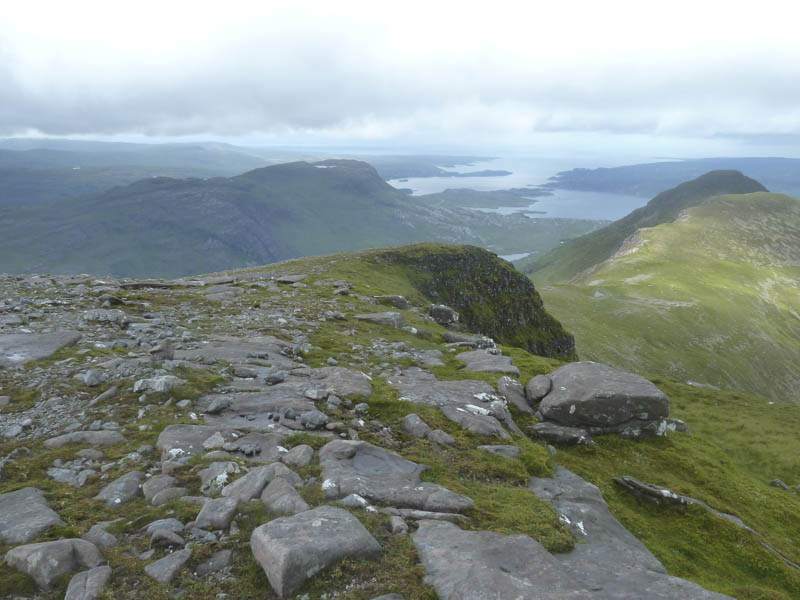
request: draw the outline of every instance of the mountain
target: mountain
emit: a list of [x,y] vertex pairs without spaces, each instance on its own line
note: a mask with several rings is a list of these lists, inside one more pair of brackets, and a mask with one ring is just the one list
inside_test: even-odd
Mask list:
[[545,187],[633,195],[643,197],[651,197],[660,192],[713,170],[737,170],[757,180],[773,191],[800,197],[800,159],[775,157],[717,157],[713,158],[670,160],[608,168],[587,169],[581,168],[562,172],[553,177]]
[[[591,446],[549,442],[535,437],[537,401],[520,390],[547,382],[556,396],[556,370],[576,373],[569,346],[539,345],[543,338],[566,341],[564,328],[545,311],[531,282],[493,254],[477,248],[426,244],[306,258],[183,280],[160,281],[68,276],[0,276],[0,597],[50,600],[89,596],[94,590],[118,600],[332,598],[363,600],[400,596],[405,600],[606,598],[621,600],[792,600],[800,596],[800,495],[791,487],[799,483],[800,407],[790,403],[769,404],[763,396],[693,387],[666,377],[615,376],[611,386],[630,379],[689,427],[654,437],[595,436]],[[674,491],[640,499],[615,482],[624,476]],[[788,199],[755,194],[763,210],[784,214]],[[796,250],[771,244],[763,256],[789,255]],[[445,302],[462,314],[453,324],[451,312],[430,307]],[[677,494],[699,501],[679,505]],[[580,377],[570,382],[591,394]]]
[[626,369],[669,376],[677,379],[756,393],[774,400],[797,401],[797,388],[800,383],[800,314],[798,310],[800,283],[800,201],[782,194],[756,193],[718,196],[683,211],[676,221],[638,230],[613,256],[565,284],[540,289],[549,309],[575,335],[578,353],[585,359],[602,361]]
[[460,242],[483,246],[507,254],[550,248],[564,238],[590,231],[594,222],[571,220],[535,220],[522,216],[503,217],[465,210],[428,206],[422,198],[412,198],[384,182],[372,166],[359,161],[330,160],[315,163],[295,162],[260,168],[234,177],[198,179],[149,178],[89,196],[6,209],[0,217],[0,270],[10,272],[100,273],[131,276],[178,276],[261,264],[296,257],[422,241]]
[[743,175],[737,171],[713,171],[659,194],[642,207],[623,218],[601,229],[566,242],[545,255],[532,257],[519,262],[517,268],[530,275],[537,283],[544,284],[566,281],[608,258],[620,249],[624,241],[640,227],[651,227],[675,220],[681,212],[687,208],[701,204],[709,198],[721,194],[742,194],[766,190],[760,183]]

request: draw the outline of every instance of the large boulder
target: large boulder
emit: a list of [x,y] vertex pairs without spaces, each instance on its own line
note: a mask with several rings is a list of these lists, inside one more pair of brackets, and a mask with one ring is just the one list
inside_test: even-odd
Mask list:
[[41,588],[46,589],[50,587],[56,579],[62,575],[84,569],[92,569],[102,564],[103,560],[102,556],[95,545],[85,540],[70,538],[47,542],[18,546],[8,551],[5,557],[6,563],[12,567],[29,575]]
[[351,494],[355,494],[372,501],[399,507],[405,507],[444,512],[459,512],[472,508],[474,503],[470,498],[453,492],[440,485],[421,481],[420,475],[427,467],[405,459],[387,450],[362,441],[335,440],[325,445],[319,452],[320,464],[322,468],[323,490],[327,499],[341,499]]
[[275,519],[256,528],[251,535],[250,545],[254,556],[263,569],[276,594],[282,599],[296,593],[308,579],[327,567],[345,558],[375,559],[381,551],[379,543],[354,516],[345,510],[329,506],[321,506],[315,509],[291,516]]
[[44,333],[12,334],[0,335],[0,367],[12,367],[48,357],[64,347],[73,345],[82,338],[81,334],[75,331],[62,331],[64,332]]
[[31,542],[43,532],[53,526],[65,524],[53,510],[48,507],[42,491],[32,487],[27,487],[18,490],[0,495],[0,541],[6,544],[18,544]]
[[550,392],[542,399],[539,409],[545,419],[571,426],[590,426],[609,427],[621,425],[632,420],[653,421],[666,418],[669,414],[669,398],[652,383],[640,376],[615,369],[603,364],[591,362],[577,362],[563,366],[550,374],[552,385]]
[[121,476],[104,487],[93,499],[105,502],[106,507],[111,508],[116,508],[123,504],[132,500],[142,494],[141,485],[145,478],[144,472],[136,471],[132,471]]
[[64,600],[95,600],[103,592],[111,577],[111,566],[105,565],[81,572],[72,577],[69,584],[65,595]]

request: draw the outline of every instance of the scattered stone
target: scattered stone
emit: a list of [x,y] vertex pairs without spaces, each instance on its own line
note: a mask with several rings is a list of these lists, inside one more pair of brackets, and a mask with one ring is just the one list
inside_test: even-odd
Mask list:
[[83,313],[83,319],[87,322],[95,322],[112,324],[123,329],[130,321],[130,319],[126,313],[119,309],[93,309]]
[[464,334],[451,331],[445,331],[440,334],[445,342],[455,344],[481,349],[495,348],[496,345],[493,339],[485,336]]
[[380,295],[376,297],[379,303],[392,306],[395,308],[402,310],[406,310],[411,308],[411,304],[405,297],[398,295]]
[[210,500],[204,504],[195,522],[196,527],[203,529],[208,529],[217,530],[226,529],[236,514],[238,502],[236,498],[228,497],[223,497]]
[[75,431],[46,440],[43,444],[49,448],[59,448],[67,444],[78,444],[92,446],[106,446],[121,443],[126,439],[119,431],[101,430],[99,431]]
[[33,487],[28,487],[0,495],[0,541],[7,545],[16,544],[23,544],[33,541],[43,532],[55,525],[65,525],[56,512],[48,507],[42,491]]
[[524,414],[534,415],[534,410],[530,407],[526,398],[525,389],[518,381],[508,376],[503,376],[498,381],[497,387],[499,395],[503,397],[508,402],[515,406],[515,408]]
[[513,375],[519,377],[520,373],[519,369],[512,365],[512,361],[511,357],[501,355],[492,353],[486,350],[476,350],[462,353],[457,355],[457,359],[465,363],[465,370],[470,371],[494,373],[503,373]]
[[478,447],[479,449],[511,459],[518,459],[521,451],[519,447],[512,445],[482,445]]
[[315,409],[316,410],[306,411],[300,415],[300,423],[305,429],[312,430],[323,428],[328,421],[327,415]]
[[94,498],[96,500],[104,501],[107,508],[116,508],[125,503],[128,502],[141,494],[141,484],[145,477],[144,473],[140,471],[131,471],[121,476],[117,479],[104,487]]
[[269,511],[280,514],[295,514],[309,510],[309,506],[302,498],[290,482],[281,477],[277,477],[270,482],[264,489],[261,495],[261,500]]
[[229,567],[232,562],[233,555],[233,551],[229,549],[224,549],[216,552],[208,559],[199,564],[195,570],[195,575],[201,577],[205,577],[211,574],[219,572]]
[[306,274],[297,274],[293,275],[286,275],[275,278],[278,283],[289,284],[297,283],[304,280],[309,276]]
[[459,512],[471,508],[474,503],[470,498],[453,492],[440,485],[421,481],[420,476],[425,467],[405,459],[387,450],[362,441],[336,440],[325,445],[319,453],[323,481],[322,488],[327,499],[339,499],[351,494],[357,494],[369,500],[401,507],[408,507],[434,511]]
[[779,479],[775,479],[770,482],[769,485],[783,490],[787,492],[793,492],[792,488],[787,485],[786,483]]
[[219,431],[216,431],[214,434],[205,440],[202,445],[205,450],[210,450],[224,447],[225,439]]
[[594,444],[591,436],[586,429],[561,425],[554,423],[543,421],[527,428],[527,431],[534,437],[553,443],[558,443],[568,445],[585,445]]
[[157,475],[149,479],[142,484],[142,492],[147,502],[151,502],[158,493],[166,489],[176,487],[178,482],[176,479],[168,475],[162,474],[161,475]]
[[117,394],[119,390],[119,386],[114,385],[110,388],[97,396],[89,402],[89,406],[94,406],[99,403],[104,402],[112,398]]
[[82,536],[82,538],[94,544],[99,548],[107,548],[114,547],[119,545],[119,540],[112,534],[106,531],[105,527],[107,527],[110,522],[94,524],[87,533]]
[[6,563],[12,567],[29,575],[41,589],[48,589],[58,577],[82,569],[92,569],[99,566],[103,561],[102,556],[94,544],[82,539],[69,538],[55,541],[18,546],[8,551],[5,556]]
[[173,347],[166,341],[155,346],[148,351],[152,359],[156,361],[169,361],[174,359],[175,351]]
[[159,560],[147,565],[144,570],[151,577],[160,583],[164,584],[168,584],[190,559],[192,554],[192,548],[185,549],[176,551]]
[[459,313],[447,306],[442,304],[433,304],[429,306],[428,311],[429,316],[436,322],[441,325],[446,326],[458,322],[459,318]]
[[164,393],[186,383],[184,379],[171,375],[164,375],[146,379],[141,379],[136,381],[133,388],[133,393],[148,392],[153,392]]
[[218,396],[213,399],[209,405],[205,410],[205,413],[214,415],[219,413],[230,406],[232,402],[231,398],[224,396]]
[[260,496],[266,485],[277,478],[284,478],[293,485],[302,485],[302,479],[293,471],[280,462],[251,469],[249,473],[223,488],[221,492],[222,496],[233,498],[240,502],[245,503]]
[[110,566],[105,565],[81,572],[72,577],[69,584],[65,595],[64,600],[94,600],[101,595],[111,578],[112,571]]
[[411,413],[404,418],[403,429],[408,435],[420,439],[426,439],[432,430],[418,415]]
[[314,455],[314,450],[310,445],[302,444],[292,448],[289,452],[282,456],[281,459],[284,463],[292,467],[298,468],[302,468],[309,465]]
[[288,517],[278,518],[256,528],[252,533],[250,543],[254,557],[263,569],[276,594],[282,599],[297,593],[308,578],[344,558],[358,558],[375,559],[381,551],[380,545],[354,516],[345,510],[329,506],[322,506],[317,508]]
[[428,435],[427,439],[430,441],[435,442],[442,445],[451,445],[455,443],[455,439],[451,435],[440,429],[436,429],[431,431]]
[[178,520],[174,518],[158,519],[150,523],[143,528],[143,531],[148,535],[152,535],[153,532],[159,529],[163,529],[178,533],[182,532],[184,529],[184,525]]
[[552,385],[552,379],[547,375],[537,375],[530,379],[528,383],[525,387],[525,393],[528,403],[533,406],[537,404],[551,391]]
[[106,377],[100,373],[94,370],[89,370],[85,372],[75,375],[74,378],[80,381],[88,387],[95,387],[106,381]]
[[401,313],[393,312],[382,312],[378,313],[373,313],[357,314],[353,315],[353,318],[379,325],[398,328],[402,328],[405,324],[405,319]]
[[163,547],[167,547],[184,548],[184,541],[182,537],[176,533],[167,529],[157,529],[152,532],[150,543],[150,548]]
[[399,516],[390,516],[390,529],[393,534],[404,535],[408,533],[408,526],[403,518]]
[[52,333],[36,333],[6,334],[0,335],[0,367],[12,367],[47,358],[62,348],[76,344],[82,338],[81,334],[75,331],[65,331]]

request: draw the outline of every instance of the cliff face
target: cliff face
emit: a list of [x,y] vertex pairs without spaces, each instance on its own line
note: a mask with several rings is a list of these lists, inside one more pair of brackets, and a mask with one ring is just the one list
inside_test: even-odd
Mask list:
[[568,360],[576,360],[574,339],[544,308],[542,300],[531,281],[513,268],[510,264],[491,253],[478,247],[419,244],[377,254],[378,260],[406,266],[412,271],[409,276],[421,293],[436,301],[452,307],[460,313],[462,322],[470,329],[492,337],[504,344],[518,346],[538,355]]

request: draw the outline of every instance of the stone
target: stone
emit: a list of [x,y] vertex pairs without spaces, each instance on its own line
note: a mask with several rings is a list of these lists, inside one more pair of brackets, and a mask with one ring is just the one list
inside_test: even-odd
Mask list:
[[545,419],[569,426],[618,426],[634,419],[650,421],[666,418],[669,414],[669,401],[666,395],[649,381],[640,376],[618,370],[603,364],[590,362],[578,362],[566,365],[551,373],[552,389],[542,400],[539,409]]
[[404,535],[408,533],[408,526],[403,518],[399,516],[390,516],[390,529],[393,534]]
[[125,438],[119,431],[100,430],[98,431],[76,431],[45,440],[44,445],[49,448],[59,448],[67,444],[77,444],[93,446],[103,446],[112,445],[123,442]]
[[182,532],[184,529],[184,525],[178,520],[174,518],[158,519],[150,523],[143,528],[143,531],[148,535],[152,535],[153,532],[159,529],[163,529],[178,533]]
[[158,361],[168,361],[174,359],[175,350],[168,342],[164,342],[155,346],[148,351],[152,359]]
[[49,508],[42,491],[33,487],[27,487],[11,492],[0,494],[0,540],[4,545],[24,544],[32,541],[49,528],[55,525],[65,525],[56,512]]
[[227,485],[230,480],[230,475],[241,472],[238,463],[231,461],[217,461],[209,464],[206,468],[199,471],[198,475],[201,481],[201,492],[207,495],[216,495],[220,493],[221,489]]
[[432,430],[418,415],[412,413],[405,416],[403,423],[403,430],[412,437],[420,439],[426,439]]
[[308,274],[297,274],[293,275],[286,275],[275,278],[278,283],[288,284],[297,283],[302,281],[308,277]]
[[105,486],[94,498],[96,500],[104,501],[107,508],[117,508],[123,504],[132,500],[141,494],[141,484],[145,477],[144,473],[137,471],[131,471],[119,477],[119,478]]
[[534,411],[529,405],[525,393],[525,388],[516,380],[508,376],[504,376],[499,379],[497,384],[498,394],[523,414],[533,415]]
[[232,402],[230,398],[225,396],[221,396],[214,398],[205,410],[205,413],[210,414],[217,414],[230,406]]
[[455,439],[451,435],[440,429],[436,429],[431,431],[426,438],[430,441],[438,443],[442,445],[451,445],[455,443]]
[[434,511],[459,512],[471,508],[474,504],[470,498],[453,492],[440,485],[421,481],[420,475],[426,467],[405,459],[387,450],[362,441],[346,440],[335,440],[325,445],[319,452],[320,464],[322,468],[322,489],[327,499],[339,499],[351,494],[357,494],[371,501],[400,506]]
[[293,485],[302,485],[302,479],[293,471],[280,462],[264,466],[253,468],[250,472],[223,488],[220,494],[224,497],[236,498],[238,502],[245,503],[260,496],[266,485],[277,478],[284,478]]
[[206,529],[217,530],[226,529],[234,517],[237,511],[238,502],[236,498],[228,497],[222,497],[210,500],[204,504],[195,522],[195,526],[202,529]]
[[202,446],[203,442],[219,430],[226,441],[233,440],[233,429],[200,425],[180,424],[166,426],[161,432],[156,443],[156,447],[162,450],[161,461],[174,460],[196,454],[201,454],[206,451]]
[[49,476],[56,482],[68,484],[74,487],[83,487],[90,476],[96,474],[96,471],[91,469],[85,469],[81,470],[50,467],[47,472]]
[[494,373],[502,373],[512,375],[519,377],[520,373],[519,369],[512,365],[512,361],[511,357],[495,354],[486,350],[475,350],[461,353],[457,355],[457,359],[465,363],[465,370],[470,371]]
[[402,310],[406,310],[411,308],[410,302],[404,297],[400,295],[380,295],[375,297],[379,303],[392,306],[395,308]]
[[547,375],[541,374],[543,375],[537,375],[531,378],[525,388],[525,393],[527,400],[530,405],[536,405],[549,393],[552,387],[552,379]]
[[122,328],[130,322],[130,319],[126,313],[119,309],[94,309],[83,312],[83,319],[88,322],[96,322],[115,325]]
[[310,508],[290,482],[283,478],[277,477],[270,482],[264,489],[261,495],[261,500],[269,511],[280,514],[294,514],[306,511]]
[[203,448],[206,450],[218,449],[223,447],[225,443],[225,439],[219,431],[217,431],[211,436],[202,442]]
[[101,595],[111,578],[112,571],[110,566],[104,565],[85,571],[79,573],[72,577],[69,584],[63,600],[94,600]]
[[82,338],[81,334],[75,331],[64,331],[51,333],[38,333],[6,334],[0,335],[0,367],[13,367],[49,357],[62,348],[76,344]]
[[178,377],[171,375],[164,375],[151,378],[137,380],[134,384],[133,389],[134,393],[149,392],[166,393],[178,386],[183,385],[186,381]]
[[74,378],[80,381],[88,387],[95,387],[106,381],[106,377],[102,374],[95,370],[89,370],[85,372],[75,375]]
[[312,430],[323,428],[328,421],[327,415],[315,409],[316,410],[306,411],[300,415],[300,423],[305,429]]
[[111,533],[107,532],[105,528],[109,524],[108,522],[104,524],[96,524],[91,527],[87,533],[82,536],[82,538],[94,544],[99,548],[110,548],[119,545],[119,540]]
[[196,576],[205,577],[211,574],[219,572],[225,569],[231,565],[233,557],[233,551],[229,549],[224,549],[216,552],[208,559],[200,563],[196,568],[194,572]]
[[168,547],[183,548],[185,544],[183,538],[176,533],[168,529],[157,529],[152,532],[150,543],[150,548],[161,547]]
[[475,335],[471,335],[450,331],[445,331],[440,333],[444,341],[448,343],[469,346],[474,348],[485,349],[497,347],[493,339],[485,336]]
[[380,545],[356,518],[346,510],[329,506],[322,506],[292,516],[275,519],[256,528],[251,535],[250,544],[254,557],[263,569],[275,593],[281,598],[289,597],[296,593],[310,577],[345,558],[360,559],[374,559],[381,553]]
[[283,462],[291,467],[302,468],[308,465],[312,461],[314,454],[314,449],[310,446],[306,444],[301,444],[290,449],[290,451],[281,457],[282,462]]
[[151,502],[154,496],[165,489],[176,487],[178,482],[175,478],[168,475],[160,474],[149,479],[142,484],[142,492],[147,502]]
[[404,598],[401,594],[393,593],[392,594],[388,594],[377,597],[372,599],[373,600],[404,600]]
[[534,437],[553,443],[558,443],[568,445],[586,445],[594,443],[591,436],[587,430],[583,428],[566,426],[544,421],[527,428],[527,431]]
[[144,570],[151,577],[160,583],[164,584],[168,584],[190,559],[192,554],[192,548],[186,548],[172,553],[161,559],[147,565]]
[[401,313],[393,312],[379,312],[377,313],[370,313],[358,314],[352,315],[355,319],[368,322],[379,325],[398,328],[402,328],[405,324],[405,319]]
[[71,538],[54,541],[38,543],[14,547],[6,553],[5,560],[8,565],[30,576],[41,589],[48,589],[58,577],[82,569],[92,569],[102,564],[103,560],[102,556],[94,544],[82,539]]
[[428,311],[429,316],[437,323],[446,326],[459,321],[459,313],[448,306],[441,304],[433,304],[429,306]]
[[481,445],[477,447],[479,449],[511,459],[518,459],[521,451],[519,447],[511,445]]
[[188,487],[170,487],[169,488],[163,489],[154,494],[150,501],[153,506],[161,506],[175,499],[183,497],[189,493]]

